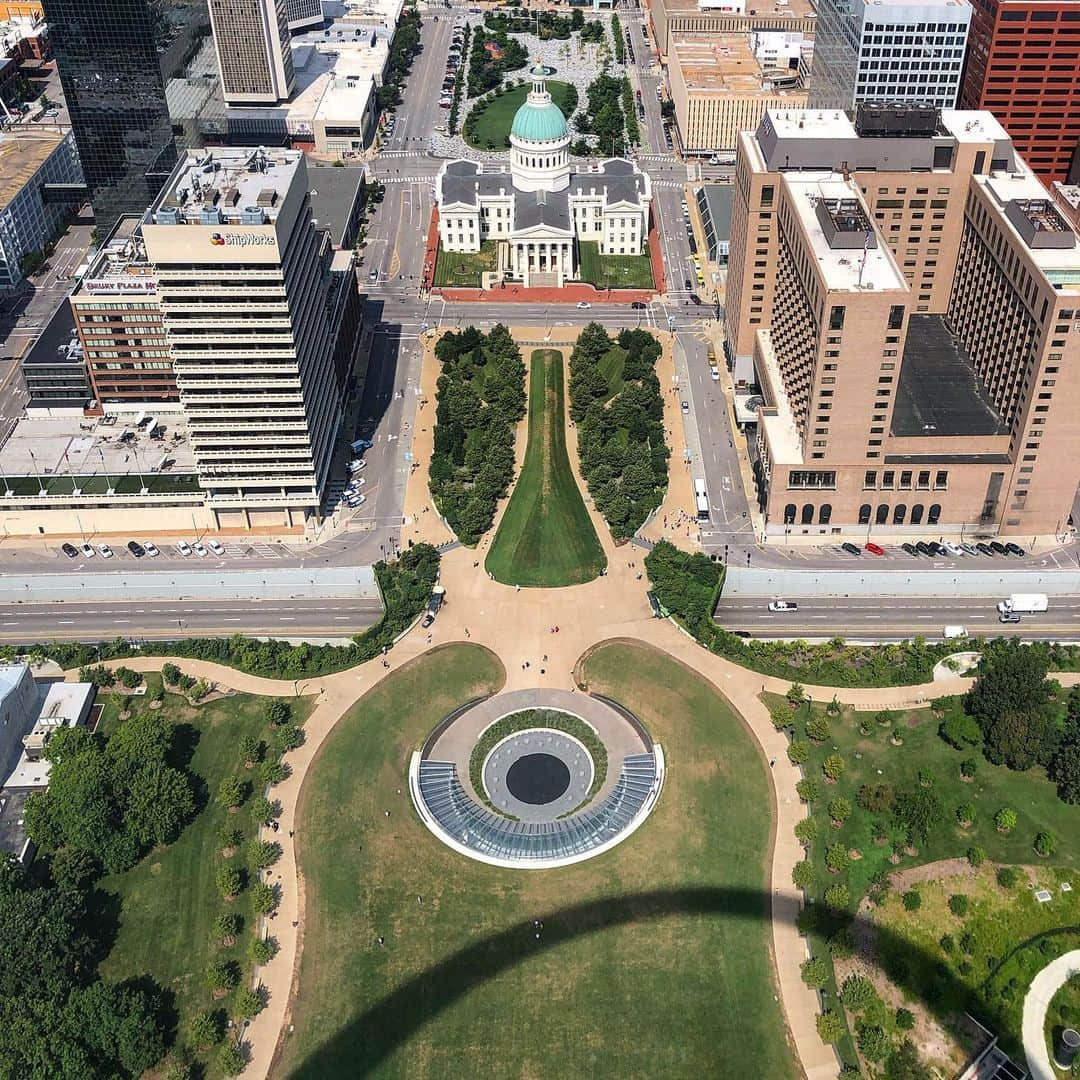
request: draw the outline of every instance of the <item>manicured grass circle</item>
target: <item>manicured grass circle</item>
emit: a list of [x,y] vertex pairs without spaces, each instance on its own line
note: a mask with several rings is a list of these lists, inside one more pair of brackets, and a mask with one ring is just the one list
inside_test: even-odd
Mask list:
[[[472,138],[465,134],[466,126],[462,130],[462,136],[474,149],[502,151],[508,147],[508,139],[515,114],[524,102],[531,87],[528,82],[503,92],[489,102],[475,105],[468,116],[475,124],[475,129],[469,123],[468,130],[473,132]],[[565,113],[570,84],[555,80],[549,80],[546,84],[554,102]]]

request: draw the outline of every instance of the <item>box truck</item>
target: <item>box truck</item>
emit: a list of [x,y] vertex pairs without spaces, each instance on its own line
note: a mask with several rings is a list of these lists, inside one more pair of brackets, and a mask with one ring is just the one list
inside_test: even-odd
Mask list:
[[998,603],[997,608],[999,614],[1004,615],[1012,613],[1017,614],[1028,614],[1048,611],[1048,598],[1046,594],[1013,594]]

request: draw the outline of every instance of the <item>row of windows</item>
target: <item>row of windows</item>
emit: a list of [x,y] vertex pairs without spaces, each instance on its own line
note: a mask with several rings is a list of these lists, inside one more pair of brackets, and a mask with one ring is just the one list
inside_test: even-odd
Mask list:
[[[897,474],[895,470],[883,470],[880,475],[880,487],[884,489],[891,489],[895,487]],[[910,489],[913,485],[914,472],[910,470],[900,470],[899,475],[899,488],[904,489]],[[919,470],[915,486],[921,489],[930,489],[931,470]],[[878,486],[878,470],[865,470],[863,488],[874,488]],[[938,470],[934,477],[934,487],[939,489],[948,487],[948,470]]]
[[[862,504],[859,509],[858,524],[862,525],[869,524],[873,515],[875,524],[882,525],[889,523],[890,509],[889,504],[879,504],[875,512],[869,504]],[[907,521],[908,507],[901,503],[892,508],[892,525],[904,525]],[[925,508],[921,503],[911,507],[909,524],[915,526],[923,523]],[[937,525],[940,519],[941,504],[931,504],[926,515],[926,525]]]

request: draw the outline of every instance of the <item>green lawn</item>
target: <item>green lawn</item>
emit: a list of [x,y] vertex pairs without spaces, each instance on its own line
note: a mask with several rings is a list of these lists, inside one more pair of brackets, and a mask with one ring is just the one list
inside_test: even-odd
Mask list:
[[[223,777],[236,773],[253,778],[240,760],[238,745],[242,735],[266,733],[263,711],[267,698],[239,694],[193,708],[180,696],[166,694],[164,711],[179,728],[176,741],[183,757],[190,753],[189,770],[195,775],[200,812],[172,845],[152,852],[127,872],[102,878],[101,889],[117,901],[119,929],[114,946],[100,967],[104,977],[114,980],[147,973],[175,996],[181,1042],[188,1019],[199,1010],[230,1005],[228,999],[214,1003],[203,981],[210,960],[220,954],[237,961],[245,971],[251,971],[247,953],[256,924],[245,893],[232,905],[220,900],[215,884],[215,874],[222,861],[216,834],[227,818],[244,831],[245,843],[257,834],[247,807],[230,816],[213,799]],[[241,914],[245,923],[233,948],[225,950],[211,937],[214,918],[225,909]],[[100,730],[107,735],[119,722],[112,707],[103,714]],[[296,721],[304,720],[310,708],[305,699],[290,699]],[[147,677],[151,691],[160,685],[160,676]]]
[[600,289],[615,288],[631,288],[652,289],[654,285],[650,258],[647,252],[641,255],[601,255],[598,242],[579,242],[580,268],[580,278]]
[[[343,719],[321,752],[303,791],[299,832],[308,913],[299,994],[279,1076],[440,1078],[461,1075],[497,1078],[762,1076],[775,1080],[796,1076],[770,976],[767,868],[770,816],[766,767],[741,724],[710,686],[660,654],[637,646],[607,646],[587,661],[591,683],[634,708],[662,742],[671,771],[658,807],[640,830],[610,853],[575,866],[540,873],[487,867],[449,851],[419,823],[409,803],[405,779],[409,755],[449,709],[502,679],[498,661],[476,646],[457,645],[429,654],[382,681]],[[536,947],[531,924],[542,917],[546,946]]]
[[500,583],[536,587],[553,587],[579,584],[597,578],[606,560],[569,464],[566,447],[563,370],[562,354],[557,350],[534,350],[531,361],[529,411],[529,434],[524,464],[484,565]]
[[[515,114],[524,102],[531,87],[528,82],[521,86],[515,87],[498,95],[488,103],[476,105],[470,113],[462,130],[462,135],[473,148],[484,150],[503,150],[509,147],[508,137]],[[570,84],[555,80],[548,80],[547,87],[555,104],[565,112],[568,93],[571,88]]]
[[482,284],[482,272],[495,271],[497,262],[497,242],[488,240],[481,242],[480,252],[474,253],[450,252],[440,246],[437,256],[434,282],[436,286],[481,288]]

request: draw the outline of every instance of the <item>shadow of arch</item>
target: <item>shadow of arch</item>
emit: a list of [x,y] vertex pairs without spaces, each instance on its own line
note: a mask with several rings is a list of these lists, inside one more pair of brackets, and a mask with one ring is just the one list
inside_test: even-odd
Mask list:
[[[719,914],[757,920],[770,918],[770,895],[764,891],[726,888],[691,888],[645,892],[573,906],[538,915],[544,926],[538,942],[532,921],[524,921],[473,943],[409,979],[331,1036],[288,1075],[291,1080],[312,1080],[335,1076],[366,1076],[375,1070],[429,1022],[486,982],[540,954],[592,934],[623,925],[683,916],[702,917]],[[1005,1018],[1000,1009],[980,1007],[970,999],[965,987],[948,972],[938,970],[936,1000],[953,1003],[947,1011],[955,1014],[957,998],[986,1028],[999,1033]],[[873,928],[879,945],[936,963],[937,959],[921,952],[917,946],[879,927]],[[902,988],[917,998],[921,988],[901,982]],[[866,921],[860,914],[852,924],[858,938],[858,923]]]

